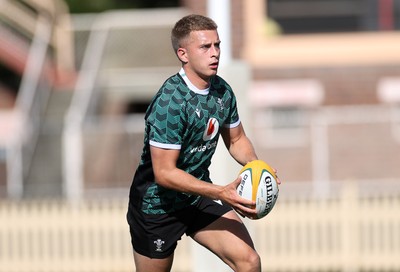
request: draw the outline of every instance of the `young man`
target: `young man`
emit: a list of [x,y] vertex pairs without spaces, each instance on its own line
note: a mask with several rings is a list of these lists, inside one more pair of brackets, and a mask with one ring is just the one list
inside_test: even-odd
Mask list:
[[216,75],[220,56],[220,41],[215,22],[206,17],[198,15],[185,16],[175,24],[171,36],[173,48],[182,65],[180,72],[167,79],[153,99],[146,113],[144,147],[140,163],[136,171],[131,188],[129,206],[127,217],[130,227],[136,268],[138,272],[170,271],[177,242],[184,233],[214,253],[235,271],[261,271],[260,257],[255,250],[252,240],[243,222],[235,212],[250,218],[255,217],[254,202],[240,197],[236,191],[240,178],[225,186],[216,185],[211,182],[208,169],[220,135],[233,158],[242,165],[258,158],[244,131],[238,115],[235,96],[231,88],[223,79]]

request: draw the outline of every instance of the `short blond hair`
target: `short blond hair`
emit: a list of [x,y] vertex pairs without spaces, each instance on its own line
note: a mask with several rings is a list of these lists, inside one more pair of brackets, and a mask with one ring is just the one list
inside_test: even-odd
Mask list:
[[208,30],[216,30],[218,26],[211,18],[204,16],[195,14],[191,14],[182,18],[176,23],[171,32],[171,41],[175,54],[179,48],[182,47],[182,41],[189,36],[191,32],[195,31]]

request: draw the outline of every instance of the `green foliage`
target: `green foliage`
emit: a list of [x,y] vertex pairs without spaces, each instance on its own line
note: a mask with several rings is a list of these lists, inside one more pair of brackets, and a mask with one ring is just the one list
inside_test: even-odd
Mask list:
[[113,9],[133,9],[146,8],[169,7],[175,7],[179,6],[179,0],[65,0],[69,8],[71,13],[95,13]]

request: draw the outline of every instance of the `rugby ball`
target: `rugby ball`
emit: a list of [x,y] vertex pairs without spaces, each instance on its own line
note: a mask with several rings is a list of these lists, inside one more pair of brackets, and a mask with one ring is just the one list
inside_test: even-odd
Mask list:
[[240,196],[247,199],[250,199],[256,202],[257,218],[251,218],[254,219],[259,219],[264,217],[271,211],[275,204],[277,200],[279,192],[279,188],[277,182],[277,178],[275,172],[268,164],[261,160],[255,160],[246,164],[240,171],[241,181],[240,185],[237,187],[237,191]]

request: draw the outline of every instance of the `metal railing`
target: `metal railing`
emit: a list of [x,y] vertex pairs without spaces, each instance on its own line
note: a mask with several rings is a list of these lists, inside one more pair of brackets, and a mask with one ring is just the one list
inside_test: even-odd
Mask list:
[[[126,95],[142,101],[149,101],[152,95],[148,90],[148,86],[154,84],[155,78],[165,80],[164,75],[170,75],[171,65],[169,59],[161,61],[162,58],[154,57],[150,59],[158,63],[154,65],[147,57],[145,61],[139,56],[153,44],[146,43],[148,37],[137,38],[141,29],[147,28],[161,30],[158,34],[169,33],[169,27],[181,16],[183,11],[179,9],[157,9],[155,10],[106,12],[98,16],[91,26],[90,33],[76,85],[70,107],[65,117],[65,127],[63,135],[63,147],[64,195],[71,200],[83,198],[84,190],[84,143],[85,121],[89,116],[93,116],[93,106],[96,100],[101,96],[101,92],[115,93],[122,92]],[[170,46],[158,46],[157,50],[151,54],[159,54],[166,48],[171,52]],[[117,43],[107,49],[107,43],[113,40],[112,33],[116,36]],[[118,43],[119,35],[124,35],[124,44]],[[132,43],[142,43],[131,51]],[[130,49],[121,53],[120,47],[124,47]],[[106,61],[118,63],[116,67]],[[115,54],[107,54],[107,50],[111,50]],[[99,121],[96,125],[103,126]],[[175,73],[177,68],[172,68]],[[100,118],[92,118],[98,121]],[[134,32],[123,32],[127,30]],[[164,27],[168,29],[166,33]],[[126,39],[131,36],[131,40]],[[160,86],[156,86],[153,91]]]
[[[13,57],[20,58],[27,53],[27,58],[22,75],[15,106],[6,117],[10,116],[6,122],[12,122],[14,126],[8,132],[10,141],[6,143],[5,152],[7,183],[7,195],[13,198],[21,198],[24,192],[24,182],[29,174],[33,156],[38,140],[42,120],[56,73],[61,71],[60,67],[71,69],[71,41],[65,31],[69,24],[66,4],[62,1],[45,0],[41,1],[30,0],[22,1],[1,1],[0,17],[5,24],[12,29],[16,36],[22,36],[27,38],[29,45],[28,52],[20,52],[16,50],[15,54],[22,54]],[[16,46],[19,44],[12,44],[22,41],[10,39],[10,46]]]
[[51,24],[44,18],[39,16],[36,24],[36,28],[30,48],[27,62],[16,103],[16,107],[15,111],[19,113],[21,126],[21,130],[19,135],[15,135],[14,144],[9,146],[7,152],[7,188],[9,197],[20,198],[23,194],[23,182],[29,169],[34,150],[38,137],[41,119],[47,100],[49,96],[50,86],[42,81],[52,29]]

